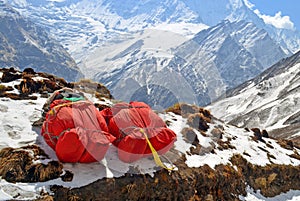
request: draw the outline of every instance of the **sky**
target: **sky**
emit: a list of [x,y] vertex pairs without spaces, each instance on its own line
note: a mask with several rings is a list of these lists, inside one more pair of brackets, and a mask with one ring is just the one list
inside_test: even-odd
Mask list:
[[244,1],[249,3],[248,4],[260,17],[264,19],[265,23],[270,24],[272,24],[277,27],[280,28],[295,29],[300,30],[300,0],[246,0]]

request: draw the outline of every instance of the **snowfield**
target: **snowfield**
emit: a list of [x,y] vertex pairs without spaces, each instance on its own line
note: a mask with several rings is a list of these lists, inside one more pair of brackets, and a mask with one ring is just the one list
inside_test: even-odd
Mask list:
[[[266,129],[274,136],[289,139],[297,138],[300,134],[300,129],[298,121],[300,110],[300,95],[299,91],[300,87],[300,81],[299,77],[300,69],[300,53],[298,53],[280,62],[264,72],[258,77],[249,81],[236,89],[227,97],[213,103],[207,107],[215,116],[225,121],[238,126],[251,128],[254,127],[258,127]],[[282,131],[286,131],[285,135]]]

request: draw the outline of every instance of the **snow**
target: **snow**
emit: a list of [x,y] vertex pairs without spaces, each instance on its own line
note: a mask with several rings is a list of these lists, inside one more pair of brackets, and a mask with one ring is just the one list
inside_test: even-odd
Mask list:
[[169,121],[170,123],[169,128],[175,132],[177,136],[177,140],[174,145],[175,145],[176,149],[177,150],[181,153],[185,154],[190,148],[192,146],[191,144],[184,141],[181,131],[183,128],[188,127],[186,123],[187,120],[183,118],[183,117],[179,115],[175,115],[174,113],[170,113],[166,114],[160,114],[160,117],[165,121]]
[[190,39],[191,38],[197,33],[205,29],[209,28],[210,27],[204,24],[196,24],[190,23],[180,22],[178,23],[163,23],[155,26],[153,29],[162,30],[168,31],[183,35]]
[[254,192],[254,190],[248,186],[247,189],[247,193],[246,197],[242,196],[239,197],[241,201],[300,201],[300,191],[298,190],[291,190],[285,193],[281,193],[281,194],[271,198],[263,197],[265,196],[261,195],[259,191],[258,192]]
[[42,77],[36,76],[38,77],[33,77],[32,79],[37,82],[39,81],[48,80],[50,79]]
[[[259,124],[255,125],[271,130],[283,127],[284,120],[291,116],[291,113],[295,113],[299,110],[299,106],[297,109],[297,102],[296,100],[300,98],[300,93],[290,94],[286,99],[280,100],[282,99],[277,100],[281,93],[288,89],[296,88],[296,82],[293,82],[293,79],[295,79],[295,75],[300,72],[300,64],[296,64],[280,74],[279,76],[274,76],[265,81],[261,82],[257,85],[252,84],[238,94],[234,96],[226,98],[212,104],[207,107],[215,116],[226,121],[229,121],[237,117],[251,112],[257,109],[262,111],[268,108],[272,108],[270,113],[267,119]],[[280,107],[292,108],[295,107],[295,111],[285,111],[285,113],[280,112]],[[260,93],[264,94],[262,96],[256,95]],[[282,103],[286,100],[286,106]]]
[[[242,155],[246,160],[255,165],[262,166],[275,163],[277,164],[294,165],[300,165],[300,161],[288,156],[294,153],[292,150],[288,150],[281,147],[277,144],[275,140],[266,138],[263,139],[267,142],[265,143],[258,141],[257,142],[251,139],[253,137],[253,133],[237,127],[224,125],[225,131],[223,135],[224,138],[223,141],[230,140],[230,144],[236,148],[232,149],[227,149],[223,150],[215,149],[214,153],[207,153],[204,155],[186,155],[187,159],[186,164],[190,167],[198,167],[202,166],[206,164],[213,168],[219,164],[231,164],[230,159],[233,155],[238,154]],[[199,139],[201,145],[204,147],[207,141],[205,139],[204,141]],[[218,147],[218,143],[214,142],[216,147]],[[272,146],[267,146],[267,144],[270,145]],[[273,158],[268,156],[273,156]]]
[[0,101],[1,108],[7,108],[1,111],[2,115],[0,117],[1,138],[0,145],[0,149],[8,146],[13,147],[17,147],[25,145],[29,143],[34,143],[36,139],[37,135],[32,129],[31,124],[40,117],[41,113],[38,109],[42,108],[43,104],[45,103],[46,99],[42,98],[39,98],[38,101],[26,101],[22,100],[17,103],[11,99],[5,98],[1,98]]
[[[80,65],[87,78],[93,78],[97,72],[103,72],[107,73],[116,71],[117,69],[121,69],[130,59],[134,60],[134,58],[142,60],[148,56],[152,57],[163,58],[168,58],[170,59],[174,56],[171,53],[171,49],[179,45],[188,40],[188,38],[182,35],[168,30],[151,29],[147,29],[141,32],[134,34],[125,34],[119,37],[119,40],[115,42],[111,41],[102,45],[101,47],[97,48],[91,53],[87,55]],[[138,55],[135,53],[138,52]]]

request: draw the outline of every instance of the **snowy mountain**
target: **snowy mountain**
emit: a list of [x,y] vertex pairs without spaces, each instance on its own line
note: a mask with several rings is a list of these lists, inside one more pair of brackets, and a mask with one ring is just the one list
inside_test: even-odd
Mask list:
[[0,62],[0,67],[17,67],[23,70],[24,69],[30,67],[38,71],[42,71],[54,73],[59,76],[63,76],[68,80],[74,80],[81,75],[81,74],[75,62],[63,47],[54,39],[50,37],[47,32],[27,19],[23,18],[18,12],[6,4],[0,2],[0,41],[1,39],[0,48],[1,55]]
[[[195,105],[177,104],[165,111],[157,111],[160,116],[177,135],[177,140],[173,148],[161,158],[166,165],[174,169],[170,171],[158,168],[152,157],[142,159],[130,164],[119,161],[117,153],[117,148],[111,145],[103,161],[88,164],[76,163],[62,163],[58,161],[54,151],[46,144],[40,134],[39,126],[44,104],[53,91],[61,87],[71,86],[83,92],[91,101],[101,106],[111,106],[117,101],[106,98],[111,96],[101,84],[103,93],[97,95],[98,84],[94,85],[90,82],[68,83],[59,78],[55,78],[48,74],[29,71],[20,72],[12,69],[0,69],[0,80],[6,79],[8,75],[12,78],[10,82],[1,83],[0,100],[0,149],[0,200],[105,200],[134,200],[139,199],[152,200],[189,200],[193,199],[230,200],[298,200],[300,195],[299,183],[300,149],[286,140],[277,140],[270,138],[265,131],[251,130],[236,127],[218,120],[208,111]],[[24,86],[24,80],[32,84]]]
[[94,77],[94,74],[87,75],[107,85],[117,99],[126,100],[139,100],[144,101],[153,106],[159,106],[165,108],[170,106],[177,102],[183,102],[194,103],[198,105],[206,105],[224,93],[226,90],[236,86],[254,77],[281,58],[286,55],[279,45],[268,35],[266,31],[257,27],[252,23],[243,21],[235,22],[224,21],[214,26],[203,30],[196,34],[193,38],[188,40],[180,35],[165,31],[149,30],[141,34],[133,36],[122,43],[101,48],[86,58],[85,65],[88,72],[98,72]]
[[[109,87],[115,97],[124,100],[135,98],[146,101],[153,106],[167,107],[178,101],[193,103],[204,105],[215,99],[226,90],[231,88],[257,75],[265,69],[282,58],[298,50],[300,46],[300,35],[298,31],[281,29],[265,24],[243,0],[179,0],[175,1],[137,0],[116,1],[108,0],[40,1],[30,0],[6,0],[17,10],[37,23],[47,28],[52,35],[56,37],[71,54],[86,77],[102,82]],[[149,39],[143,38],[145,33],[149,35]],[[237,74],[233,80],[233,71]],[[146,40],[154,44],[149,45]],[[148,30],[152,30],[150,36]],[[166,39],[168,45],[164,45]],[[184,84],[179,86],[180,81]]]
[[86,53],[86,51],[93,50],[94,47],[100,47],[108,40],[118,36],[122,33],[130,33],[143,30],[146,28],[152,28],[163,24],[166,26],[174,24],[178,26],[183,26],[185,30],[191,30],[186,33],[193,34],[195,30],[191,29],[191,25],[204,24],[208,26],[214,26],[224,20],[236,21],[243,20],[254,23],[260,28],[265,28],[275,41],[282,45],[287,52],[295,52],[299,50],[300,42],[300,35],[297,31],[278,29],[272,26],[268,26],[247,6],[243,0],[213,0],[209,1],[203,0],[179,0],[175,1],[137,0],[116,1],[108,0],[77,0],[57,1],[15,0],[6,0],[10,3],[23,14],[31,18],[37,23],[49,28],[50,32],[58,38],[69,50],[73,57],[79,62]]
[[299,122],[300,106],[300,98],[299,94],[300,86],[300,52],[299,52],[292,56],[282,60],[255,78],[230,91],[225,98],[218,101],[207,107],[217,116],[217,117],[236,125],[244,127],[256,127],[266,128],[272,136],[283,138],[292,139],[300,144],[300,126]]

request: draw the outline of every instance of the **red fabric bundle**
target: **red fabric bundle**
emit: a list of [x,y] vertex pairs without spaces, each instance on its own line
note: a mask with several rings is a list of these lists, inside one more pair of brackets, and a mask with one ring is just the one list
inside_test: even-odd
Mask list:
[[118,155],[120,159],[125,162],[133,162],[143,157],[148,157],[146,156],[152,155],[150,148],[144,135],[146,134],[149,140],[154,148],[159,154],[163,154],[167,152],[173,145],[176,139],[176,134],[171,130],[167,128],[163,120],[155,113],[151,109],[148,105],[142,102],[130,102],[129,104],[125,103],[120,103],[115,105],[114,107],[105,109],[101,111],[108,124],[110,134],[111,132],[117,139],[113,142],[118,148]]
[[46,119],[43,125],[41,133],[48,145],[53,149],[54,149],[59,160],[63,162],[77,162],[88,163],[98,161],[103,159],[105,155],[110,143],[114,141],[115,137],[108,133],[108,128],[104,119],[92,102],[86,101],[71,102],[60,98],[59,100],[55,100],[51,103],[50,110],[46,115]]

